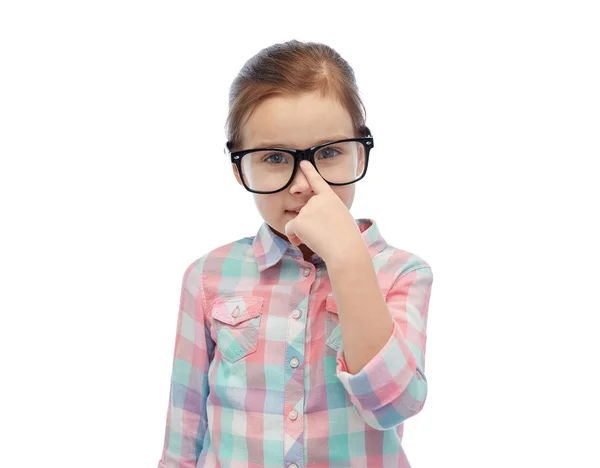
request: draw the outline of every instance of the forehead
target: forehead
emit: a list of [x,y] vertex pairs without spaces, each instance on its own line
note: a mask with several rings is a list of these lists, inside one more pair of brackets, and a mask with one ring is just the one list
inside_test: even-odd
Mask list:
[[259,104],[254,110],[242,128],[241,134],[244,147],[273,146],[283,146],[297,148],[305,148],[326,141],[337,139],[354,137],[352,120],[349,113],[338,100],[331,97],[321,97],[317,91],[290,96],[271,96]]

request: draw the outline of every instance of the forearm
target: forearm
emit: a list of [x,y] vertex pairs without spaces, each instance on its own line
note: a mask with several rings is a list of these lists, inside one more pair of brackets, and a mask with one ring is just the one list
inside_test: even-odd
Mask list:
[[356,374],[380,351],[391,336],[394,324],[392,317],[388,310],[384,296],[381,292],[371,258],[366,245],[360,243],[357,248],[353,249],[351,255],[330,260],[327,264],[327,268],[333,292],[339,313],[339,321],[341,329],[344,355],[349,373]]

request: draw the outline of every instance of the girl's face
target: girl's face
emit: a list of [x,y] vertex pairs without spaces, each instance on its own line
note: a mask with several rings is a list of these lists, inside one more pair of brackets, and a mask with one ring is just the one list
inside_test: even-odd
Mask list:
[[[304,149],[323,142],[355,137],[351,116],[340,103],[330,98],[321,98],[318,92],[309,92],[294,96],[271,96],[258,105],[242,129],[242,149],[265,147],[279,147]],[[301,209],[315,193],[299,167],[294,179],[286,189],[272,194],[253,194],[259,213],[276,234],[285,239],[285,224],[296,215],[287,210]],[[347,207],[351,208],[355,192],[355,184],[341,186],[330,186]],[[235,163],[231,165],[238,184],[243,185],[236,168]],[[310,250],[302,243],[301,250],[310,254]]]

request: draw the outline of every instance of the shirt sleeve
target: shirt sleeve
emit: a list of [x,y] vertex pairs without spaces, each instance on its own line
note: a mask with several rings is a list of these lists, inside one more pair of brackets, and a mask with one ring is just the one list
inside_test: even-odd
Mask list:
[[389,429],[399,425],[422,409],[427,395],[427,382],[424,372],[427,316],[433,278],[430,266],[422,266],[401,274],[395,281],[386,297],[388,309],[394,321],[394,326],[390,338],[379,352],[356,374],[349,374],[341,346],[338,352],[336,374],[348,393],[355,410],[371,427],[381,430]]
[[205,322],[204,296],[202,292],[202,277],[197,260],[187,268],[183,276],[175,342],[164,442],[161,459],[158,463],[158,468],[195,468],[202,448],[207,426],[206,400],[209,392],[208,381],[208,369],[214,353],[214,346],[209,329]]

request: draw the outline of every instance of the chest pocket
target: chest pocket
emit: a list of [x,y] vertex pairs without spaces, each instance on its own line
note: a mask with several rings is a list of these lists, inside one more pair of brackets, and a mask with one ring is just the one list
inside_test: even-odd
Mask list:
[[230,362],[235,362],[255,352],[257,348],[264,299],[260,297],[248,296],[234,296],[236,297],[220,298],[216,299],[212,306],[211,315],[213,319],[213,328],[217,338],[216,342],[218,350],[225,359]]
[[325,335],[326,339],[325,344],[330,348],[337,352],[342,345],[342,339],[337,306],[332,292],[326,297],[326,302],[325,309],[326,307]]

